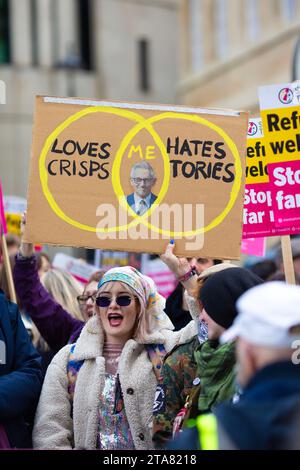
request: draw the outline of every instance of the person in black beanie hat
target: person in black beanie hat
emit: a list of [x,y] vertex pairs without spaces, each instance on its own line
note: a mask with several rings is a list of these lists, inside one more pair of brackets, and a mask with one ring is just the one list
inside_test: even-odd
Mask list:
[[200,290],[199,299],[202,305],[201,320],[205,322],[208,326],[208,340],[218,339],[223,332],[231,326],[237,314],[235,303],[242,294],[250,288],[263,283],[263,280],[250,271],[244,268],[236,268],[234,269],[222,271],[209,278],[204,284]]

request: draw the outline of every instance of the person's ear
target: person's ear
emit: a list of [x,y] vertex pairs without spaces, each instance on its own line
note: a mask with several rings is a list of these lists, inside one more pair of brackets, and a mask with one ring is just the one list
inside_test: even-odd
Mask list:
[[248,366],[253,374],[256,372],[259,366],[258,364],[257,357],[255,350],[255,346],[251,344],[247,343],[245,347],[245,353],[247,356]]

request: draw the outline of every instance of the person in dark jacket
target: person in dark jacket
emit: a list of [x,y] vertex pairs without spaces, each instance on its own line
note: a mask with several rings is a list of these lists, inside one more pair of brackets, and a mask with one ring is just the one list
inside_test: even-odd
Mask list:
[[[300,423],[295,424],[295,417],[300,413],[300,362],[299,358],[300,334],[300,287],[286,284],[278,281],[268,283],[250,290],[239,299],[237,306],[239,314],[233,325],[222,337],[222,342],[230,342],[237,338],[237,350],[238,372],[237,379],[243,390],[243,394],[240,400],[236,405],[225,404],[214,410],[218,421],[234,446],[238,449],[277,450],[289,449],[294,446],[293,440]],[[299,441],[296,449],[300,449]]]
[[17,305],[7,300],[4,295],[3,291],[0,291],[0,449],[15,448],[28,448],[32,447],[31,442],[30,427],[28,422],[33,416],[39,397],[42,384],[42,375],[40,357],[32,345],[28,334],[23,324]]
[[42,336],[54,352],[58,351],[69,342],[76,341],[85,323],[81,320],[74,318],[58,303],[54,300],[41,283],[38,275],[37,264],[37,260],[34,254],[30,256],[24,256],[22,252],[16,256],[16,261],[13,273],[16,292],[24,308],[35,324]]

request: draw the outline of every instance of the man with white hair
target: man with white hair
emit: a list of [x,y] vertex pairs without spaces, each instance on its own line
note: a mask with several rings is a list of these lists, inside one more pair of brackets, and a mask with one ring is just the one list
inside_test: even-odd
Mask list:
[[220,336],[223,343],[236,340],[237,370],[237,380],[243,392],[238,403],[223,403],[212,410],[214,414],[199,416],[197,420],[197,426],[187,432],[185,440],[177,443],[176,449],[191,449],[186,445],[193,440],[194,446],[201,449],[280,450],[292,448],[300,449],[300,439],[295,439],[295,431],[299,428],[300,402],[300,287],[286,284],[282,282],[269,282],[250,289],[239,298],[236,305],[238,313],[233,325]]
[[216,409],[216,415],[223,428],[238,449],[288,449],[292,441],[292,433],[294,416],[300,411],[300,292],[300,287],[286,284],[282,282],[270,282],[254,288],[245,293],[237,302],[237,307],[239,314],[232,327],[223,334],[222,341],[227,342],[237,338],[237,346],[236,350],[238,367],[237,379],[244,392],[239,402],[234,406],[225,404]]
[[151,165],[147,162],[140,162],[133,165],[131,170],[130,177],[130,181],[133,188],[134,192],[127,196],[127,202],[131,209],[139,215],[143,215],[150,208],[157,198],[151,191],[156,182],[156,177],[153,169]]

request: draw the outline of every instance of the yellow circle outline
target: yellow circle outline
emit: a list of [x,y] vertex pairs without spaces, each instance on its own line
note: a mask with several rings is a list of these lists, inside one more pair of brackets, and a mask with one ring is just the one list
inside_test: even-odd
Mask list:
[[[44,194],[52,210],[63,220],[69,224],[81,229],[92,232],[111,232],[120,231],[141,223],[157,233],[164,234],[171,236],[192,236],[200,233],[204,233],[219,225],[229,213],[233,206],[238,195],[241,184],[242,170],[238,152],[236,146],[230,137],[218,126],[197,115],[189,115],[180,113],[166,112],[148,119],[147,120],[132,111],[112,108],[94,107],[89,107],[76,113],[68,118],[55,129],[48,137],[40,155],[39,166],[40,178]],[[146,128],[158,146],[163,156],[166,178],[162,186],[158,196],[156,205],[158,205],[164,197],[168,188],[170,175],[170,169],[167,163],[167,153],[159,136],[152,127],[151,124],[167,118],[172,119],[183,119],[198,123],[208,127],[220,135],[228,145],[234,157],[236,174],[234,183],[231,190],[230,199],[224,210],[208,225],[196,230],[184,232],[178,232],[168,231],[153,226],[144,220],[154,211],[155,205],[148,210],[143,216],[138,216],[125,202],[125,196],[119,180],[120,165],[126,149],[133,137],[141,130]],[[116,155],[112,170],[112,184],[117,197],[121,203],[134,218],[132,222],[124,226],[112,227],[105,229],[95,228],[81,223],[71,218],[64,213],[57,204],[48,187],[48,177],[45,166],[46,157],[50,147],[55,138],[71,124],[85,115],[97,112],[102,112],[117,115],[139,123],[127,133],[123,139]]]
[[[48,187],[48,176],[45,163],[50,147],[55,139],[70,125],[88,114],[99,112],[117,115],[117,116],[124,117],[132,121],[141,122],[145,119],[137,114],[129,110],[117,109],[109,107],[105,108],[96,106],[92,106],[80,111],[72,115],[55,128],[55,129],[47,138],[40,155],[39,164],[39,170],[41,183],[44,194],[50,206],[59,218],[71,225],[90,232],[99,233],[106,233],[118,231],[122,229],[122,227],[111,227],[106,229],[94,227],[84,224],[73,219],[64,213],[58,205]],[[139,221],[132,221],[137,224]],[[127,229],[128,225],[126,225],[124,229]]]
[[[152,225],[143,219],[147,219],[164,198],[169,186],[170,176],[170,169],[168,156],[164,145],[161,139],[157,133],[152,127],[150,123],[149,124],[150,119],[143,119],[143,121],[135,125],[124,137],[116,153],[112,168],[112,185],[120,205],[135,219],[127,225],[127,228],[134,226],[141,222],[145,225],[152,226]],[[120,182],[120,168],[123,156],[128,146],[132,140],[140,131],[145,129],[148,131],[162,154],[164,165],[164,179],[154,204],[141,216],[136,214],[127,203],[125,195]],[[159,230],[161,230],[156,227],[152,228]]]
[[[226,217],[231,210],[237,198],[241,186],[242,170],[239,154],[236,145],[224,130],[215,124],[199,116],[179,113],[167,112],[152,117],[144,121],[145,126],[143,126],[143,122],[138,124],[125,135],[116,155],[112,170],[112,182],[115,193],[119,201],[122,205],[130,214],[134,216],[137,221],[148,227],[151,231],[173,237],[187,237],[206,232],[218,226]],[[155,205],[159,205],[165,194],[168,188],[170,173],[169,165],[167,171],[167,181],[163,183],[161,190],[155,203],[143,216],[139,216],[127,205],[125,195],[120,182],[120,165],[124,154],[127,147],[131,141],[140,130],[146,128],[150,134],[154,139],[152,126],[148,129],[148,123],[152,124],[161,120],[168,119],[183,119],[198,123],[208,127],[222,137],[227,144],[234,158],[235,172],[235,179],[231,189],[229,201],[223,211],[216,217],[208,225],[195,230],[180,232],[168,231],[154,226],[145,220],[155,209]],[[162,149],[157,143],[164,158],[165,148]],[[163,196],[160,195],[163,189]]]

